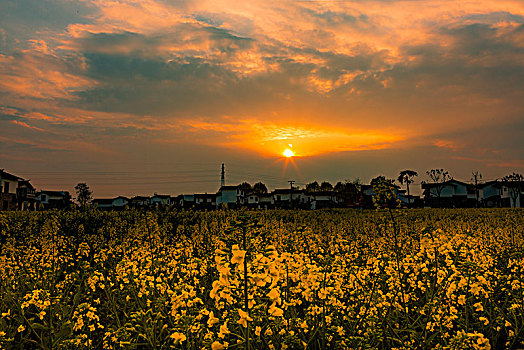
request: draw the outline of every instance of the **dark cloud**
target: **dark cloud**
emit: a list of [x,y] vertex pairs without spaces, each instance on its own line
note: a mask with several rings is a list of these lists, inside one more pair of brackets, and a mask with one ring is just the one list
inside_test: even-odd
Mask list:
[[51,35],[64,31],[69,24],[74,23],[86,23],[90,22],[89,17],[97,11],[87,3],[82,1],[52,0],[1,0],[0,5],[0,34],[2,40],[0,43],[0,53],[8,53],[21,48],[27,48],[29,39],[47,38]]
[[463,16],[463,19],[469,21],[486,23],[490,24],[494,24],[502,22],[513,22],[524,23],[524,16],[517,14],[512,14],[514,13],[500,11],[500,12],[470,14]]
[[192,24],[181,24],[172,28],[167,32],[146,35],[127,31],[115,33],[103,33],[89,34],[72,42],[73,47],[82,52],[87,53],[98,53],[119,54],[124,53],[131,56],[146,56],[169,57],[169,55],[180,51],[195,54],[201,51],[217,51],[223,53],[231,53],[238,50],[249,48],[252,44],[251,39],[238,36],[227,30],[211,26],[207,26]]

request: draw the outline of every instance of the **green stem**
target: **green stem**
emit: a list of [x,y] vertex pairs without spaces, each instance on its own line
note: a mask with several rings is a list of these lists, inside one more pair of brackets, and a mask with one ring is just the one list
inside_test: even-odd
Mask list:
[[[247,260],[248,256],[247,255],[246,229],[247,228],[243,227],[243,248],[246,253],[244,259],[244,308],[245,312],[249,315],[248,289],[248,273]],[[250,321],[246,320],[246,334],[245,349],[248,350],[249,348],[249,322]]]

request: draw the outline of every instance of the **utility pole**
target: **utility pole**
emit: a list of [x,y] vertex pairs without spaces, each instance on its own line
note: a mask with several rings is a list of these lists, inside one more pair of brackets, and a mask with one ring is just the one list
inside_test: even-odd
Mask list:
[[476,171],[472,172],[472,180],[474,181],[475,185],[476,204],[477,209],[478,208],[479,200],[478,186],[478,182],[482,179],[482,175],[479,171]]
[[224,163],[222,163],[221,170],[221,187],[225,186],[225,167]]
[[288,180],[288,181],[290,184],[290,199],[291,209],[293,209],[293,184],[297,181],[293,180]]

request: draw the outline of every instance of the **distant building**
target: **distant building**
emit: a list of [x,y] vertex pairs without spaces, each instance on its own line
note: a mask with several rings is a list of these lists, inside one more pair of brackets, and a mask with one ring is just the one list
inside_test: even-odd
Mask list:
[[150,205],[150,198],[145,196],[135,196],[130,199],[129,202],[130,207],[137,208],[148,208]]
[[239,185],[235,186],[221,186],[219,190],[216,195],[216,206],[219,207],[223,204],[226,204],[230,208],[237,208],[241,206],[243,202],[244,193]]
[[333,208],[338,205],[338,201],[336,193],[333,191],[317,191],[313,192],[309,192],[308,194],[310,198],[309,199],[311,202],[311,209]]
[[101,210],[123,210],[130,206],[131,200],[128,198],[123,196],[119,196],[114,198],[99,198],[91,200],[92,205]]
[[113,199],[111,198],[96,198],[98,199],[93,199],[91,203],[94,206],[98,209],[103,210],[112,210],[113,208]]
[[123,196],[119,196],[114,198],[113,197],[112,204],[113,209],[120,210],[122,210],[126,208],[126,206],[128,206],[130,201],[129,198]]
[[204,193],[206,194],[194,194],[194,204],[197,209],[204,210],[209,210],[216,209],[216,201],[217,195],[215,194],[210,194]]
[[367,208],[369,209],[374,208],[373,197],[373,186],[371,185],[362,185],[361,188],[361,197],[360,204],[362,208]]
[[171,197],[170,195],[159,195],[155,193],[153,197],[151,197],[151,205],[156,206],[162,205],[163,206],[169,206],[172,204]]
[[488,207],[522,207],[522,203],[524,203],[524,182],[492,181],[480,185],[480,195],[483,206]]
[[421,200],[420,196],[411,195],[407,195],[405,190],[399,190],[398,193],[398,197],[401,203],[401,206],[407,208],[420,208],[424,206],[424,202]]
[[[373,185],[369,184],[369,185],[361,185],[360,206],[363,208],[369,208],[367,209],[375,208],[375,205],[373,201],[373,197],[374,193],[373,189]],[[409,198],[414,199],[419,198],[415,196],[409,196],[405,195],[405,191],[400,189],[400,186],[396,185],[397,184],[392,184],[394,192],[397,198],[401,203],[401,205],[407,204]],[[420,206],[420,198],[416,203]]]
[[503,181],[503,192],[502,199],[504,203],[509,203],[508,207],[522,207],[524,202],[524,181],[517,182]]
[[279,208],[286,209],[290,208],[301,209],[310,209],[311,205],[310,195],[303,190],[295,188],[286,188],[284,189],[276,189],[271,193],[272,197],[272,201],[275,208]]
[[46,209],[44,210],[53,209],[64,209],[69,207],[71,203],[71,197],[68,191],[59,191],[43,190],[36,193],[36,203],[37,209]]
[[260,208],[260,195],[255,193],[246,193],[243,199],[243,205],[251,209],[256,209]]
[[[479,196],[483,206],[490,208],[497,207],[502,207],[510,205],[509,200],[509,195],[507,189],[502,182],[498,181],[490,181],[483,184],[479,185]],[[507,199],[507,203],[502,199]]]
[[182,209],[190,209],[195,207],[195,194],[181,194],[176,197],[174,203],[177,208]]
[[18,182],[17,195],[18,210],[36,210],[36,191],[35,189],[28,180],[23,180]]
[[271,193],[267,193],[265,194],[261,194],[257,195],[258,197],[258,208],[261,209],[270,209],[274,207],[274,203],[272,194]]
[[17,176],[4,171],[2,168],[0,171],[0,210],[15,210],[18,208],[17,193],[18,186],[20,181],[23,181],[23,178]]
[[455,207],[463,208],[468,207],[476,207],[476,195],[474,186],[454,179],[441,183],[423,183],[422,187],[425,205],[431,207],[446,207],[450,208]]

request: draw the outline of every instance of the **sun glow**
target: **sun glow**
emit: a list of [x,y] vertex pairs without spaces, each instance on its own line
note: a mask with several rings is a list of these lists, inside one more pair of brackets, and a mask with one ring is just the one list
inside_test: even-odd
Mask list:
[[284,156],[290,158],[288,157],[292,157],[294,156],[294,152],[289,149],[286,149],[283,153]]
[[[254,150],[266,156],[290,159],[308,157],[329,153],[340,152],[370,150],[384,149],[389,147],[393,144],[404,139],[402,134],[394,130],[373,130],[333,128],[320,128],[313,125],[299,126],[289,126],[270,123],[263,123],[255,119],[246,119],[234,123],[227,121],[221,123],[190,120],[185,122],[192,132],[206,134],[206,140],[211,144],[217,144],[230,147]],[[231,134],[230,138],[224,142],[223,134]]]

